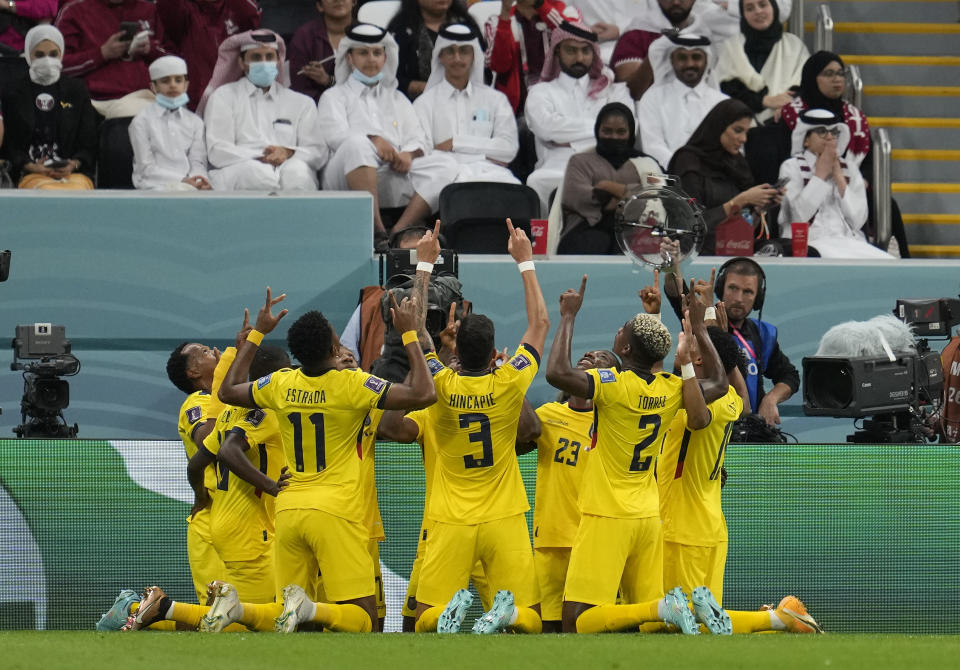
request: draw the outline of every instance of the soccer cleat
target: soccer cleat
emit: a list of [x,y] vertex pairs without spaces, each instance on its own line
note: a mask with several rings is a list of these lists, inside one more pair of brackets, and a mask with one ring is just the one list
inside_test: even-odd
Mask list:
[[683,634],[692,635],[700,634],[696,619],[690,610],[686,596],[680,587],[676,587],[664,595],[665,611],[663,618],[664,622],[674,625],[681,630]]
[[212,606],[219,586],[226,583],[220,580],[214,580],[209,583],[206,586],[207,591],[206,592],[207,597],[204,604],[209,607]]
[[162,600],[167,596],[159,586],[152,586],[145,589],[140,601],[138,610],[135,615],[128,617],[126,624],[120,629],[124,631],[139,630],[147,627],[151,624],[162,619],[163,615],[159,611],[159,606]]
[[437,625],[437,633],[447,634],[448,633],[458,633],[461,625],[468,609],[473,601],[473,596],[468,590],[462,589],[456,592],[442,612],[439,617]]
[[125,589],[120,592],[108,612],[103,614],[95,626],[95,629],[99,631],[120,631],[127,622],[130,617],[130,607],[139,600],[135,591],[129,589]]
[[236,590],[231,584],[222,582],[211,582],[213,599],[210,609],[201,619],[198,628],[202,632],[216,633],[221,632],[224,628],[240,619],[244,612]]
[[285,633],[295,632],[299,624],[310,620],[306,613],[308,604],[312,602],[303,589],[294,583],[283,588],[283,610],[280,616],[275,619],[275,631]]
[[508,590],[499,590],[496,595],[490,610],[477,619],[472,629],[473,634],[493,634],[504,630],[509,626],[515,612],[514,599],[513,593]]
[[732,635],[732,623],[729,616],[716,600],[707,586],[701,586],[694,589],[691,594],[691,599],[693,606],[696,620],[702,624],[714,635]]
[[775,614],[785,624],[787,632],[796,633],[824,633],[823,629],[808,612],[802,602],[796,596],[788,595],[783,598],[775,609]]

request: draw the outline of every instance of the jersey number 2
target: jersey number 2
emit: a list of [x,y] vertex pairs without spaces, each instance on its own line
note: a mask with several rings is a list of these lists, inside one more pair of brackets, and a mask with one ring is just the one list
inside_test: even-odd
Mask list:
[[480,458],[470,455],[463,456],[464,464],[466,469],[489,467],[493,466],[493,450],[489,419],[486,415],[478,413],[459,414],[459,427],[465,429],[477,422],[480,426],[480,430],[469,434],[468,438],[471,443],[480,442],[482,447],[482,454]]
[[[325,468],[325,448],[324,417],[323,413],[312,413],[307,418],[314,426],[314,433],[316,468],[317,473]],[[291,422],[293,429],[293,447],[294,451],[296,472],[305,472],[303,448],[303,433],[300,413],[295,412],[288,415],[287,419]]]
[[655,442],[658,435],[661,424],[661,417],[657,414],[643,416],[639,422],[639,429],[642,430],[652,427],[652,431],[650,435],[635,445],[633,456],[629,469],[632,472],[643,472],[649,470],[652,463],[653,455],[642,458],[642,454],[645,449]]

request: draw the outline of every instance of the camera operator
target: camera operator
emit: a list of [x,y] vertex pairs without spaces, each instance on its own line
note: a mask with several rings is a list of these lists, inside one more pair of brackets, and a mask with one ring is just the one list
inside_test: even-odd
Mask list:
[[[800,388],[800,377],[796,368],[779,348],[777,327],[760,319],[747,318],[755,308],[761,315],[766,288],[764,271],[756,261],[745,257],[736,257],[723,264],[718,273],[712,274],[710,282],[698,281],[694,288],[703,301],[711,302],[710,291],[725,304],[728,330],[738,344],[747,369],[745,377],[750,399],[750,411],[761,416],[770,427],[781,424],[778,405],[791,397]],[[680,300],[678,285],[687,291],[675,260],[673,266],[666,271],[665,292],[675,312],[680,315]],[[675,259],[680,256],[678,242],[668,242],[661,247]],[[769,391],[764,391],[763,376],[775,384]]]

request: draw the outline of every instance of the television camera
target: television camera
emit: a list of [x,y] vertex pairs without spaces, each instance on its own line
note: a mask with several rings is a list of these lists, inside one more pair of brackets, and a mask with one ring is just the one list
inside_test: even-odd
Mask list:
[[62,411],[69,406],[69,384],[62,377],[76,375],[80,369],[80,362],[71,352],[71,342],[65,338],[65,326],[48,323],[36,323],[29,325],[18,325],[12,344],[15,356],[10,369],[23,371],[24,391],[21,403],[21,424],[12,430],[20,438],[46,437],[63,438],[75,438],[78,431],[78,424],[68,425]]

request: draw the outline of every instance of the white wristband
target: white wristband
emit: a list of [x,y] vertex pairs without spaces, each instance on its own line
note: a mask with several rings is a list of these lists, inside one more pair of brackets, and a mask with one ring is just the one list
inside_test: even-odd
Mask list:
[[682,380],[685,380],[695,378],[695,373],[694,368],[692,363],[685,363],[681,365],[681,374]]
[[716,320],[716,311],[715,307],[711,306],[705,309],[704,317],[704,321]]
[[531,260],[527,260],[529,261],[524,261],[517,264],[518,269],[521,273],[529,271],[535,271],[535,263]]
[[648,315],[658,321],[662,321],[661,312],[657,312],[659,313],[651,314],[648,313]]
[[432,273],[435,264],[429,262],[423,261],[419,261],[416,268],[416,272],[423,271],[428,273]]

